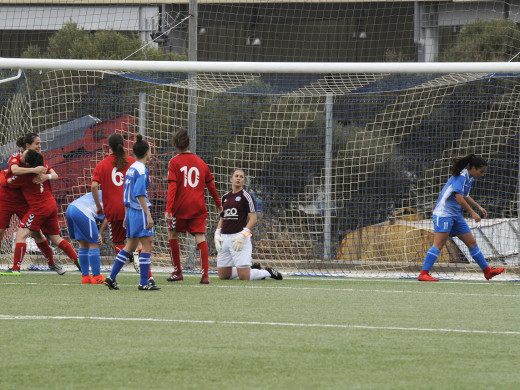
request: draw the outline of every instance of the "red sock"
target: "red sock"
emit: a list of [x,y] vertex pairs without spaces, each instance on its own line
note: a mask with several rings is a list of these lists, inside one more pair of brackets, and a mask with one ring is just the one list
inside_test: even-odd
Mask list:
[[208,246],[206,241],[203,241],[197,245],[199,249],[200,253],[200,258],[202,271],[203,275],[207,275],[209,270],[209,251]]
[[53,256],[53,252],[47,241],[43,241],[39,243],[36,243],[38,247],[47,261],[47,263],[49,266],[54,264]]
[[78,257],[77,253],[75,251],[68,241],[64,240],[62,240],[58,246],[58,248],[62,250],[71,260],[75,262]]
[[179,244],[177,239],[169,239],[169,247],[170,257],[174,270],[177,274],[181,274],[182,272],[180,256],[180,249]]
[[26,243],[16,243],[14,253],[14,258],[12,270],[20,270],[23,259],[26,252],[27,247]]
[[125,246],[125,244],[118,244],[116,245],[115,246],[115,251],[117,255],[121,250],[123,250]]

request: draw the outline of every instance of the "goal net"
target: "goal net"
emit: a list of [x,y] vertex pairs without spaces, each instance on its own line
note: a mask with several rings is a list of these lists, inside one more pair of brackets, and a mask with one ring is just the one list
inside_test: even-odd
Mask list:
[[[387,69],[395,69],[398,61],[416,61],[420,33],[414,32],[414,4],[405,2],[335,5],[266,3],[265,7],[213,4],[199,7],[198,60],[301,61],[311,58],[306,71],[258,71],[258,62],[246,63],[240,71],[167,71],[154,69],[146,60],[141,69],[123,71],[80,67],[64,71],[68,66],[38,69],[34,64],[18,74],[17,67],[3,67],[0,77],[7,82],[0,83],[0,162],[4,168],[10,154],[16,151],[15,139],[28,131],[40,134],[46,161],[61,177],[51,185],[59,208],[62,236],[68,237],[64,211],[73,200],[89,191],[94,167],[108,154],[107,137],[115,131],[124,134],[128,153],[137,133],[143,134],[153,147],[150,197],[155,225],[153,267],[171,271],[165,215],[167,166],[174,153],[171,141],[176,129],[187,128],[192,136],[193,150],[209,164],[221,196],[230,189],[229,178],[234,168],[243,168],[247,177],[246,186],[256,200],[259,218],[253,233],[253,260],[296,275],[324,275],[416,277],[433,239],[432,212],[439,193],[449,176],[450,158],[474,153],[488,160],[487,175],[476,182],[470,195],[490,213],[479,225],[467,220],[484,255],[491,265],[507,265],[511,276],[518,274],[518,244],[520,237],[518,219],[520,73],[499,71],[459,72],[386,71],[382,62],[377,72],[321,70],[319,62],[393,61]],[[145,55],[186,61],[187,49],[174,49],[187,30],[188,4],[184,4],[166,20],[151,12],[149,28],[141,43],[148,40],[155,49]],[[470,277],[479,270],[463,244],[455,238],[449,240],[432,271],[444,277]],[[219,217],[208,194],[207,236],[212,270],[216,270],[216,253],[212,238]],[[188,237],[180,239],[184,269],[200,270],[195,245]],[[17,222],[14,217],[0,248],[1,266],[10,266]],[[436,55],[467,21],[453,19],[432,54]],[[218,44],[218,37],[238,24],[236,15],[240,15],[246,37]],[[23,268],[45,269],[45,262],[35,247],[30,245]],[[35,35],[30,56],[52,57],[52,38],[40,43]],[[115,257],[106,236],[102,248],[103,268],[110,268]],[[348,37],[329,38],[331,27],[344,32],[341,22],[348,23]],[[495,16],[503,14],[497,5],[473,5]],[[433,13],[439,18],[457,14],[439,8]],[[394,37],[380,48],[368,42],[381,41],[383,36]],[[509,57],[512,47],[501,47],[501,54]],[[130,24],[131,18],[119,15],[116,19]],[[115,16],[120,5],[106,8]],[[56,256],[69,264],[59,249]],[[423,20],[429,9],[420,8]],[[321,29],[315,20],[319,14]]]

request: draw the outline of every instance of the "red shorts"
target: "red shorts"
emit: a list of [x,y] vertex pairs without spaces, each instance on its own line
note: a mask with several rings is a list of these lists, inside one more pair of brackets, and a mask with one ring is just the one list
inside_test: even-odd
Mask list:
[[126,237],[126,230],[123,226],[123,220],[116,220],[112,221],[109,221],[108,226],[108,230],[110,238],[113,243],[121,243],[125,241]]
[[21,228],[26,228],[32,231],[38,231],[42,230],[44,233],[54,235],[59,235],[60,231],[58,219],[58,213],[57,209],[53,209],[49,214],[35,214],[30,210],[24,215],[19,226]]
[[15,215],[21,220],[28,211],[29,209],[28,205],[24,201],[23,205],[21,202],[0,202],[0,229],[6,229],[9,227],[12,216]]
[[187,232],[191,234],[200,233],[206,233],[206,218],[190,219],[180,219],[175,217],[169,222],[168,226],[169,230],[174,230],[178,232]]
[[0,229],[6,229],[9,227],[12,216],[16,214],[20,221],[28,211],[29,207],[22,195],[20,191],[14,191],[3,188],[0,199]]

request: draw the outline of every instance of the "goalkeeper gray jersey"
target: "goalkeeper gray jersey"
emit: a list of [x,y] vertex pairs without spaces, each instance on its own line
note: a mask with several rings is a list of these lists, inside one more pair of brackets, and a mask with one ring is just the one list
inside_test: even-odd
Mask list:
[[242,190],[236,193],[229,192],[223,195],[222,200],[223,211],[220,215],[223,219],[223,223],[221,229],[221,234],[232,234],[240,232],[247,224],[248,213],[256,212],[256,204],[254,199],[250,193],[245,190]]

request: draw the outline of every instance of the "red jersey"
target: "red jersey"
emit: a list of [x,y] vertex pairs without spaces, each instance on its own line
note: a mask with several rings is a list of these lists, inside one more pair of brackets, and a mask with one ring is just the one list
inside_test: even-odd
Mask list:
[[116,157],[115,155],[110,155],[96,165],[92,180],[101,184],[101,188],[103,192],[103,205],[104,213],[108,221],[124,220],[125,216],[125,208],[123,204],[123,186],[126,173],[129,167],[136,161],[132,156],[126,156],[127,164],[122,170],[117,170],[114,164]]
[[166,211],[172,213],[175,218],[186,219],[207,218],[207,210],[204,197],[204,192],[206,185],[217,207],[220,207],[221,203],[214,182],[214,178],[205,162],[199,157],[192,153],[181,153],[171,159],[168,168],[168,194]]
[[15,164],[20,166],[20,157],[24,151],[17,151],[10,156],[8,163],[8,167],[4,173],[4,177],[0,183],[4,183],[0,185],[0,201],[4,202],[8,202],[11,204],[18,204],[20,205],[27,204],[21,193],[19,189],[6,186],[5,179],[9,177],[12,177],[11,166]]
[[[57,204],[52,194],[51,187],[48,180],[43,183],[39,184],[32,182],[36,175],[32,174],[25,174],[27,175],[12,176],[7,178],[8,187],[15,188],[20,188],[24,198],[29,205],[30,211],[35,214],[47,215],[56,210],[57,210]],[[48,173],[50,169],[46,166],[48,169]]]

